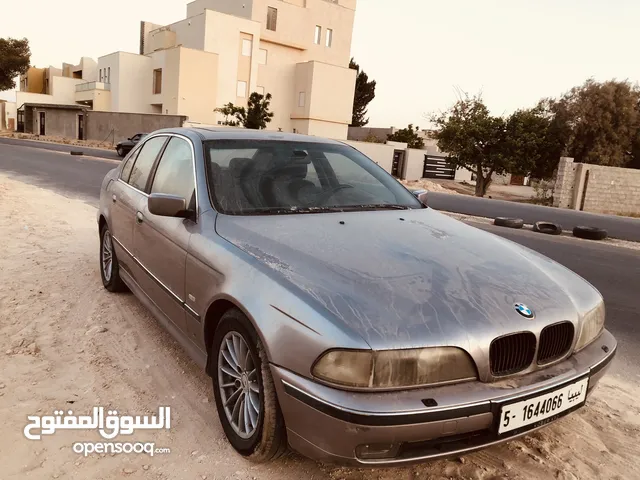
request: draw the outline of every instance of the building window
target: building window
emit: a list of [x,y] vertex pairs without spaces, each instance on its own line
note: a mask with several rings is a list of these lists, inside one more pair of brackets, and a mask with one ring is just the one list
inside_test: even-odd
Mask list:
[[321,26],[316,26],[315,29],[314,43],[318,45],[321,43],[322,30]]
[[267,24],[266,26],[267,30],[276,31],[277,27],[277,9],[273,7],[268,7],[267,18]]
[[103,70],[101,69],[99,69],[99,82],[103,82]]
[[299,92],[298,106],[300,107],[304,107],[305,105],[305,96],[306,98],[305,92]]
[[162,91],[162,69],[155,69],[153,72],[153,94],[160,94]]
[[268,51],[265,49],[259,49],[258,63],[262,65],[266,65],[267,63]]
[[251,57],[252,47],[252,41],[247,39],[243,39],[242,42],[242,56]]
[[262,86],[257,86],[256,88],[256,92],[264,96],[265,92],[265,88]]
[[326,46],[331,48],[332,44],[333,30],[331,29],[327,29],[326,34]]
[[106,83],[110,84],[110,67],[108,67],[107,72],[108,72],[107,74],[107,78]]
[[246,98],[247,84],[247,82],[243,81],[238,81],[237,84],[237,97],[242,98]]

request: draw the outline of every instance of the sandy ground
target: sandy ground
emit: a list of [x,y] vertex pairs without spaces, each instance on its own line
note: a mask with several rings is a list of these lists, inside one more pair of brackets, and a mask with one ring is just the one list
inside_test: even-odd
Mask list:
[[447,193],[454,194],[460,193],[451,189],[446,188],[439,183],[424,179],[418,180],[400,180],[401,183],[409,188],[420,188],[435,192]]
[[[329,479],[333,480],[378,479],[627,479],[640,478],[640,425],[640,387],[614,375],[607,377],[583,410],[527,437],[452,461],[440,461],[408,468],[384,469],[351,469],[318,464],[292,453],[269,465],[252,465],[234,453],[226,441],[216,415],[209,380],[131,294],[113,295],[102,289],[98,269],[98,240],[94,207],[0,176],[0,394],[0,479],[80,479],[84,480],[130,478],[151,479],[267,479]],[[136,433],[131,437],[118,437],[115,441],[153,441],[157,447],[169,447],[172,453],[150,457],[144,454],[92,455],[86,458],[70,450],[75,441],[101,441],[96,431],[61,431],[38,440],[28,440],[22,435],[29,415],[50,415],[55,409],[71,409],[79,414],[89,413],[94,405],[115,408],[120,412],[136,415],[155,413],[160,405],[172,407],[172,429],[154,433]]]
[[92,140],[79,140],[66,137],[47,136],[43,136],[27,133],[22,133],[7,131],[0,131],[0,136],[11,138],[30,140],[52,143],[56,143],[70,145],[82,146],[94,148],[99,148],[107,150],[114,151],[114,147],[113,142],[104,141],[104,142]]

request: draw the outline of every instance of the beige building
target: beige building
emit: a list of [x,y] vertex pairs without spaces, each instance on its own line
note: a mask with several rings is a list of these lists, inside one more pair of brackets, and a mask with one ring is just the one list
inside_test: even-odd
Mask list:
[[167,26],[141,22],[139,54],[116,52],[99,58],[97,63],[84,57],[78,65],[63,64],[63,69],[31,69],[21,80],[21,91],[17,93],[17,107],[25,103],[81,105],[99,111],[185,115],[191,123],[217,125],[225,118],[214,110],[230,102],[245,107],[252,92],[272,94],[271,111],[275,114],[268,129],[346,139],[352,112],[356,72],[348,68],[356,4],[356,0],[195,0],[187,5],[186,18]]
[[346,139],[352,111],[356,72],[348,68],[356,0],[195,0],[187,5],[186,19],[167,25],[157,25],[141,21],[140,54],[117,52],[98,58],[96,81],[76,86],[75,100],[96,110],[186,115],[191,123],[218,124],[225,118],[214,110],[230,102],[245,107],[251,92],[272,95],[271,110],[275,114],[269,129]]
[[97,62],[89,57],[82,57],[77,65],[63,63],[61,68],[52,67],[42,68],[30,67],[26,74],[20,76],[19,84],[21,89],[16,92],[16,104],[18,108],[27,103],[50,104],[76,104],[76,85],[97,80]]

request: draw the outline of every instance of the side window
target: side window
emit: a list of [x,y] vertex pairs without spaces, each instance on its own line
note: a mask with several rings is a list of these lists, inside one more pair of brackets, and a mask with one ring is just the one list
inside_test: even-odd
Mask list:
[[132,168],[138,155],[140,151],[140,149],[133,151],[123,160],[124,164],[122,168],[120,177],[123,181],[128,183]]
[[138,155],[131,172],[130,178],[128,183],[135,188],[141,191],[145,191],[146,185],[152,169],[153,165],[167,138],[164,135],[159,137],[154,137],[143,144]]
[[195,208],[195,182],[193,168],[192,151],[189,143],[184,139],[172,136],[161,158],[157,168],[151,189],[151,193],[159,193],[175,195],[179,196],[185,199],[189,208]]

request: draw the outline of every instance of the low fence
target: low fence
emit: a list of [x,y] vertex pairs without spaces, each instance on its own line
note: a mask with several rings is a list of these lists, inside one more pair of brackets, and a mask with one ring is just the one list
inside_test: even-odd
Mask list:
[[596,213],[624,215],[640,215],[640,170],[578,163],[574,163],[574,158],[563,157],[560,160],[556,182],[554,188],[554,206],[564,208]]

